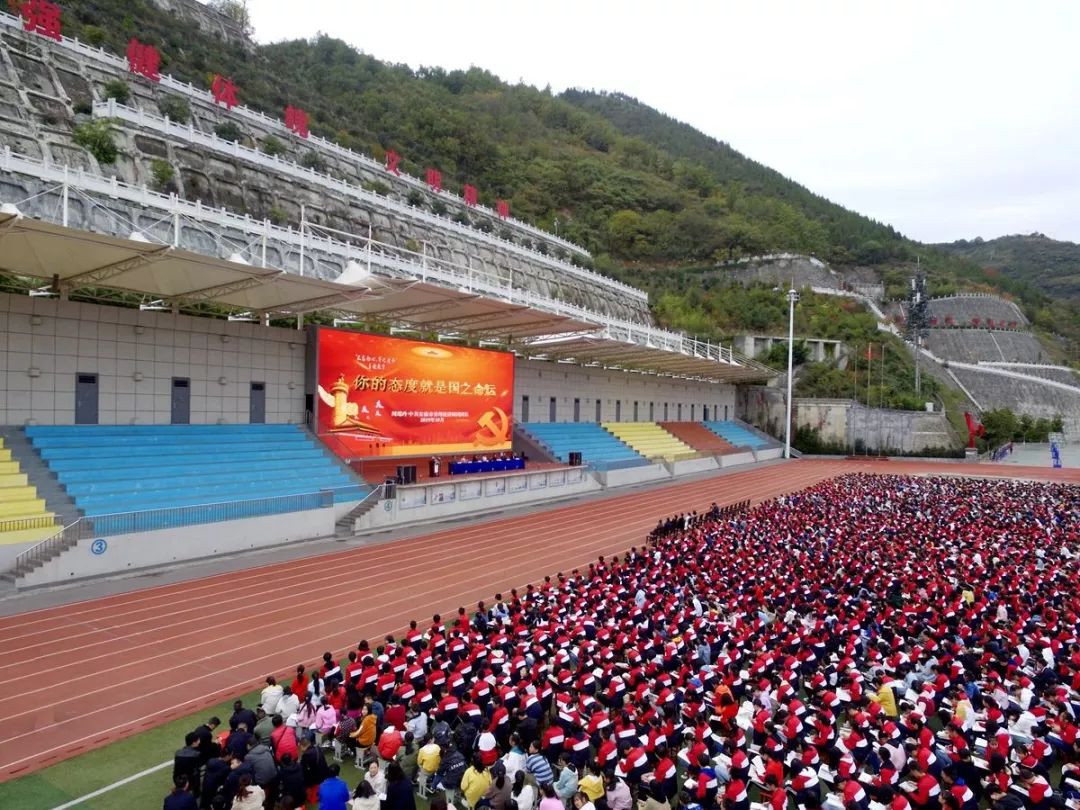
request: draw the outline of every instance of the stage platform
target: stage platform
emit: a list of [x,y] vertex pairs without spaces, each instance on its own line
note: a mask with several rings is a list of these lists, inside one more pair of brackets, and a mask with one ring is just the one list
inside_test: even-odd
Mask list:
[[[387,458],[383,457],[350,461],[349,465],[356,474],[370,484],[381,484],[388,478],[395,478],[398,465],[415,465],[417,477],[416,484],[430,483],[432,479],[429,467],[430,457]],[[528,460],[525,465],[524,469],[503,471],[471,473],[451,476],[449,472],[450,461],[444,457],[438,481],[476,479],[497,477],[528,472],[539,472],[568,467],[563,464]]]

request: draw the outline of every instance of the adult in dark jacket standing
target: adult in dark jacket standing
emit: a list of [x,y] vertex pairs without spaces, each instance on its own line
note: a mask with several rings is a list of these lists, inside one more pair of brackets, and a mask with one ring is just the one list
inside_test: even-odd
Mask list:
[[174,790],[164,799],[163,806],[163,810],[196,810],[197,806],[196,799],[188,789],[188,781],[186,777],[182,775],[174,780]]
[[205,810],[211,807],[211,801],[218,792],[223,790],[230,773],[230,759],[225,756],[213,757],[206,765],[199,806]]
[[200,741],[199,735],[195,732],[189,732],[185,737],[185,745],[174,754],[173,780],[176,785],[180,779],[184,779],[193,796],[197,798],[200,792],[200,769],[202,762],[202,755],[199,749]]
[[318,806],[318,790],[320,785],[329,775],[329,769],[322,750],[313,744],[309,737],[304,737],[299,743],[300,757],[300,762],[304,778],[304,782],[307,793],[307,805]]
[[229,721],[230,730],[235,732],[240,725],[244,724],[249,732],[253,731],[257,722],[256,714],[250,709],[244,708],[242,699],[234,702],[234,710]]
[[383,810],[416,810],[414,795],[411,783],[398,763],[392,762],[387,766],[386,777],[387,781],[386,792],[386,798],[382,805]]
[[282,760],[278,770],[278,783],[279,795],[283,799],[286,795],[292,798],[294,807],[302,807],[306,801],[307,789],[303,769],[300,763],[294,760],[291,754],[287,753],[282,756]]

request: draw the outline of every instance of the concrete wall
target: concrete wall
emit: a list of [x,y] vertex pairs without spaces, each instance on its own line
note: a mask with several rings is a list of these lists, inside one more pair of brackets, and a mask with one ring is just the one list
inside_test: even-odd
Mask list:
[[671,474],[665,465],[657,463],[637,467],[600,472],[595,473],[599,481],[607,488],[623,486],[671,478]]
[[447,519],[586,494],[601,489],[600,483],[584,468],[539,471],[496,477],[454,479],[398,488],[396,499],[384,501],[356,520],[356,531],[360,532]]
[[[801,341],[806,344],[809,354],[809,359],[816,362],[833,361],[838,361],[847,355],[847,350],[842,341],[827,339],[795,336],[796,342]],[[739,335],[734,338],[736,350],[752,358],[756,358],[770,351],[775,344],[780,343],[786,347],[787,341],[786,336],[744,335]]]
[[[950,447],[955,444],[945,414],[939,412],[905,411],[882,409],[869,409],[851,400],[837,399],[809,399],[796,397],[794,401],[793,420],[795,427],[810,427],[818,432],[822,440],[851,447],[857,439],[872,448],[882,447],[907,453],[916,452],[935,447]],[[751,386],[740,399],[740,417],[762,428],[770,424],[781,430],[785,417],[785,391]]]
[[304,416],[304,332],[252,324],[0,293],[0,424],[73,424],[76,374],[98,374],[100,424],[165,424],[170,422],[172,377],[190,378],[192,424],[248,423],[251,382],[265,383],[267,423],[302,423]]
[[[266,420],[272,423],[301,423],[304,418],[304,367],[309,362],[305,332],[256,324],[0,293],[0,424],[73,424],[76,374],[98,374],[100,424],[165,424],[170,422],[172,377],[185,377],[191,380],[191,423],[248,423],[250,383],[263,382],[266,387]],[[702,420],[707,407],[711,419],[735,416],[735,387],[592,369],[574,365],[518,359],[515,377],[515,418],[525,422],[524,399],[528,397],[528,421],[549,422],[551,397],[556,398],[555,421],[574,421],[574,399],[579,399],[579,421],[594,421],[599,399],[602,421]]]
[[84,540],[21,580],[20,587],[32,587],[89,577],[106,576],[154,566],[243,551],[334,534],[335,515],[341,510],[327,508],[240,520],[104,538],[106,545],[105,553],[94,553],[95,537]]
[[[710,419],[732,418],[735,413],[735,386],[700,383],[563,364],[519,359],[515,374],[515,418],[522,422],[574,421],[574,400],[579,399],[579,422],[596,422],[596,401],[601,403],[601,421],[691,421],[704,419],[704,409],[708,407]],[[554,396],[556,403],[555,420],[550,420],[550,401]],[[528,397],[528,416],[524,410],[524,397]],[[636,417],[633,409],[635,400],[638,404]]]

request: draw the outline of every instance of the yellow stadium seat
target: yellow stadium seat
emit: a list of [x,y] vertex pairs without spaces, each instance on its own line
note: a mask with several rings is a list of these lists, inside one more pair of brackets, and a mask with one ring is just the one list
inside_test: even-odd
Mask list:
[[700,455],[693,448],[678,439],[655,422],[605,422],[602,427],[645,457],[654,460],[676,461],[696,457]]
[[0,545],[38,542],[54,533],[61,527],[56,523],[54,514],[47,510],[45,500],[37,495],[36,488],[27,484],[27,475],[21,471],[19,463],[12,458],[10,449],[4,447],[0,438]]

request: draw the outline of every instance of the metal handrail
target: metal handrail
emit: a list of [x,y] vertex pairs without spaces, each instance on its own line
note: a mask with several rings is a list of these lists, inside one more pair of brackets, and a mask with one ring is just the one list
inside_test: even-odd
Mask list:
[[[80,517],[76,521],[25,550],[16,556],[10,571],[15,577],[19,577],[39,561],[43,562],[53,558],[56,552],[80,540],[183,526],[198,525],[318,508],[323,509],[333,507],[337,493],[347,492],[364,493],[361,502],[371,496],[371,489],[358,484],[291,495],[247,499]],[[192,520],[183,519],[188,517],[203,518]]]
[[[127,73],[128,65],[123,59],[99,47],[90,46],[77,39],[62,36],[60,41],[40,40],[45,46],[59,46],[77,53],[85,58],[95,60],[116,70]],[[359,153],[317,136],[310,136],[307,141],[344,159],[381,169],[386,168],[369,156]],[[188,82],[181,81],[167,74],[161,74],[159,85],[191,97],[209,106],[217,106],[211,93]],[[526,231],[544,239],[591,258],[588,250],[576,244],[510,216],[507,220],[498,219],[514,228]],[[230,111],[286,136],[293,134],[282,121],[243,105],[236,105]],[[18,17],[0,11],[0,24],[23,32],[22,20]],[[387,179],[399,180],[413,187],[427,189],[427,183],[402,172]],[[441,195],[453,198],[454,202],[465,205],[464,199],[449,191],[441,191]],[[483,212],[491,216],[499,216],[486,206],[478,206]]]
[[9,532],[23,531],[44,528],[51,528],[56,526],[56,519],[51,515],[47,514],[32,517],[12,518],[0,519],[0,535]]
[[165,117],[117,103],[116,99],[110,98],[102,102],[94,102],[92,109],[95,117],[119,119],[200,145],[294,177],[298,177],[381,206],[403,216],[440,228],[457,232],[467,238],[486,242],[526,256],[532,261],[550,265],[554,268],[602,286],[608,287],[647,301],[647,293],[610,278],[517,244],[479,229],[464,225],[451,218],[438,215],[376,193],[278,156],[266,153],[197,129],[192,121],[186,125],[178,124]]

